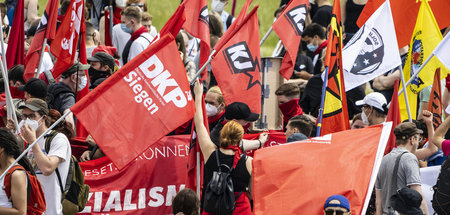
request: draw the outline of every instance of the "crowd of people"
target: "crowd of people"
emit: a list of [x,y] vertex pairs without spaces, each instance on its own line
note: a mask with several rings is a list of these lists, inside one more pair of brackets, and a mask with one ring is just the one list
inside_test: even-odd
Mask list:
[[[1,107],[0,113],[0,171],[2,175],[19,155],[77,102],[77,93],[88,86],[91,91],[147,48],[158,34],[156,27],[152,25],[152,17],[148,12],[147,0],[120,0],[112,1],[113,15],[102,0],[86,0],[86,49],[88,64],[83,64],[77,61],[59,76],[54,84],[44,75],[45,71],[50,71],[56,63],[48,50],[44,52],[39,78],[23,79],[24,65],[14,65],[8,72],[8,80],[13,98],[14,110]],[[207,79],[201,84],[198,80],[193,88],[196,110],[202,110],[202,105],[206,107],[206,119],[201,111],[197,111],[193,120],[196,134],[204,160],[203,193],[220,169],[219,163],[232,168],[231,178],[236,201],[234,214],[252,214],[252,158],[243,152],[261,148],[269,138],[268,131],[255,129],[250,126],[261,116],[252,112],[247,104],[240,102],[227,104],[209,66]],[[431,87],[426,87],[420,95],[420,110],[416,120],[401,123],[395,127],[396,147],[383,158],[376,182],[375,189],[367,214],[429,214],[421,188],[420,167],[442,165],[450,151],[450,141],[445,138],[450,125],[449,117],[436,130],[433,126],[433,114],[426,110],[429,100]],[[275,129],[285,132],[287,142],[299,141],[315,137],[317,132],[317,118],[319,114],[323,82],[321,76],[324,69],[324,59],[328,42],[327,32],[332,16],[332,6],[329,0],[315,0],[311,2],[306,23],[291,79],[282,84],[274,93],[282,116],[282,123]],[[53,130],[57,131],[54,137],[46,136],[35,144],[26,156],[21,158],[18,164],[31,175],[37,177],[42,187],[46,203],[45,215],[63,214],[62,198],[63,192],[62,183],[67,180],[72,153],[70,140],[75,137],[77,121],[73,114],[69,114]],[[347,92],[347,106],[351,129],[359,129],[385,122],[388,111],[388,105],[393,95],[394,80],[399,79],[399,71],[395,69],[370,82]],[[0,190],[0,214],[27,214],[27,175],[22,171],[10,172],[11,191]],[[194,79],[199,67],[200,40],[181,29],[175,40],[189,81]],[[212,0],[208,12],[211,48],[215,45],[236,19],[223,9],[230,0]],[[194,191],[186,189],[179,192],[172,204],[174,214],[213,214],[204,210],[205,200],[203,194],[201,200]],[[345,45],[359,29],[356,22],[367,0],[343,0],[341,5]],[[30,45],[38,27],[40,19],[37,14],[38,0],[25,0],[26,16],[25,22],[26,48]],[[324,201],[323,211],[325,215],[340,214],[351,214],[351,206],[346,196],[334,194]],[[6,0],[0,7],[4,27],[4,42],[8,43],[8,23],[12,23],[13,14],[17,1]],[[106,156],[89,135],[85,141],[90,147],[79,158],[80,163]],[[191,121],[173,131],[168,135],[189,134],[193,125]],[[58,22],[60,23],[70,4],[70,0],[60,0]],[[273,53],[273,57],[283,57],[287,52],[280,41]],[[282,0],[273,17],[277,19],[289,1]],[[445,88],[443,109],[448,107],[450,84]],[[261,133],[256,140],[242,139],[245,133]],[[15,112],[19,123],[17,128],[13,119],[7,117],[9,111]],[[404,59],[409,47],[404,47],[401,52]],[[275,117],[278,113],[277,109],[267,117]],[[446,204],[443,210],[450,211],[450,204]],[[0,179],[0,185],[5,183],[5,177]],[[6,86],[1,85],[0,90],[4,92]],[[112,30],[109,24],[110,18],[113,23]]]

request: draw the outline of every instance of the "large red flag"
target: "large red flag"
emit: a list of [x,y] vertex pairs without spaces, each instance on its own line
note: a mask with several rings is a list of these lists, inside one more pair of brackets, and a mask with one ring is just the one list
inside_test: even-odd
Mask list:
[[361,129],[344,131],[309,140],[266,148],[258,149],[253,160],[253,183],[254,215],[267,214],[322,214],[324,202],[329,196],[337,194],[344,195],[349,199],[352,214],[362,214],[363,205],[367,205],[370,198],[371,190],[374,186],[376,177],[381,161],[390,128],[389,125],[377,125]]
[[[86,42],[85,33],[86,29],[86,25],[84,17],[84,9],[83,12],[82,19],[81,23],[80,32],[81,37],[79,49],[79,61],[83,64],[87,64]],[[81,137],[84,138],[88,136],[88,133],[84,127],[81,122],[77,122],[76,127],[76,133],[77,137]],[[81,99],[89,93],[89,83],[87,83],[87,84],[81,91],[77,92],[77,96],[76,99],[77,101]],[[85,71],[86,76],[88,81],[89,79],[88,71]]]
[[342,64],[342,39],[341,16],[340,4],[339,0],[334,0],[332,17],[331,21],[326,54],[324,66],[328,68],[327,79],[327,84],[323,109],[323,116],[321,128],[321,136],[327,134],[349,129],[349,122],[345,89],[343,77]]
[[245,19],[240,27],[219,50],[217,48],[217,54],[211,63],[212,71],[217,81],[218,85],[221,89],[226,103],[230,104],[234,102],[242,102],[247,104],[253,113],[261,113],[261,93],[260,70],[261,72],[260,61],[259,32],[257,13],[257,5]]
[[282,61],[282,64],[279,72],[285,79],[289,80],[292,75],[297,56],[299,45],[301,41],[301,37],[303,30],[305,26],[305,21],[308,9],[309,1],[305,0],[292,0],[272,26],[274,31],[275,31],[285,47],[286,47],[286,53]]
[[177,47],[171,35],[166,35],[149,47],[74,105],[71,109],[77,118],[86,128],[100,147],[120,170],[162,137],[192,118],[195,113],[195,109],[189,85],[183,64],[179,56]]
[[[201,40],[200,49],[200,53],[199,64],[200,66],[204,65],[207,61],[209,56],[210,50],[210,37],[209,28],[208,9],[206,0],[184,0],[186,16],[186,21],[183,26],[186,31],[193,36],[198,38]],[[205,80],[207,76],[206,70],[204,70],[201,77],[201,80]]]
[[24,77],[25,81],[33,77],[34,77],[35,71],[38,67],[39,61],[41,54],[42,45],[46,37],[48,41],[52,41],[54,39],[56,32],[56,28],[58,8],[58,0],[49,0],[47,4],[46,8],[42,16],[34,37],[29,49],[25,58],[25,70]]
[[[391,8],[395,26],[397,39],[399,48],[408,45],[409,45],[414,29],[415,24],[417,19],[418,12],[421,4],[420,1],[412,0],[390,0]],[[450,4],[448,0],[434,0],[428,2],[432,10],[438,25],[441,29],[450,26],[450,19],[448,13],[450,10]],[[386,0],[369,0],[361,13],[357,22],[358,26],[362,26],[366,21]]]
[[161,30],[159,34],[160,36],[155,37],[154,41],[165,35],[169,33],[174,37],[176,37],[183,25],[186,20],[185,9],[185,4],[184,2],[179,5],[177,9],[171,17],[166,23]]
[[433,113],[433,125],[434,129],[437,129],[442,122],[442,100],[441,91],[440,72],[440,68],[437,68],[435,74],[429,101],[428,105],[427,110]]
[[7,69],[10,69],[13,65],[24,64],[24,41],[25,37],[24,26],[24,0],[18,0],[14,14],[13,22],[9,36],[8,45],[6,52]]
[[58,31],[54,40],[51,44],[51,52],[57,60],[53,69],[53,77],[57,77],[74,64],[80,32],[81,23],[84,18],[82,17],[84,13],[84,0],[71,0],[69,7],[64,18],[59,27]]
[[402,122],[401,119],[400,111],[399,107],[398,94],[399,80],[396,80],[394,85],[394,89],[387,116],[386,121],[392,121],[393,124],[392,127],[387,145],[384,153],[385,155],[389,153],[392,149],[396,147],[396,138],[393,132],[395,127],[396,126]]

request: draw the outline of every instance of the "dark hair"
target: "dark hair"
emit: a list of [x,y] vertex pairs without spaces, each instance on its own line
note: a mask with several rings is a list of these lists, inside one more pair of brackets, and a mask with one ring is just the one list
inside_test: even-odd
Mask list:
[[304,30],[302,34],[303,37],[306,36],[313,38],[316,34],[320,39],[325,39],[326,37],[326,33],[324,28],[320,25],[315,23],[311,23],[311,24],[307,26]]
[[[64,120],[61,122],[56,126],[55,126],[54,130],[58,131],[64,134],[69,139],[71,139],[74,135],[74,130],[71,124]],[[59,111],[58,111],[54,109],[50,109],[48,115],[46,122],[45,122],[47,127],[54,123],[62,116]]]
[[275,92],[275,95],[279,96],[283,95],[288,97],[299,96],[300,96],[300,89],[296,84],[292,83],[284,83],[286,84],[282,84]]
[[186,215],[199,215],[200,201],[194,191],[190,189],[183,189],[177,194],[173,200],[172,205],[173,214],[177,214],[177,213],[181,212]]
[[313,129],[313,125],[308,121],[306,121],[302,119],[296,119],[292,120],[293,119],[289,120],[288,125],[292,127],[293,128],[297,128],[298,131],[303,134],[307,136],[307,137],[311,137],[311,134]]
[[61,74],[61,77],[64,79],[71,77],[70,76],[78,71],[78,67],[77,64],[74,64]]
[[64,0],[61,4],[60,10],[60,14],[66,14],[67,11],[70,5],[70,0]]
[[209,29],[211,37],[213,35],[219,37],[219,38],[223,36],[223,24],[218,13],[211,10],[210,12],[209,10],[208,20],[209,18]]
[[303,120],[305,122],[309,123],[312,127],[311,131],[309,135],[306,133],[301,132],[309,137],[314,137],[316,136],[317,126],[313,120],[309,117],[307,117],[312,115],[304,114],[303,115],[299,115],[292,117],[289,121],[299,120]]
[[[6,154],[16,159],[19,157],[23,150],[19,147],[18,138],[8,130],[5,128],[0,128],[0,147],[3,148]],[[26,156],[25,156],[20,159],[18,163],[27,170],[30,174],[35,175],[35,173],[32,167],[31,163]]]
[[178,42],[179,44],[178,52],[179,51],[183,53],[183,63],[185,63],[186,59],[186,47],[183,37],[183,33],[181,32],[179,32],[176,37],[175,40],[178,46]]
[[23,77],[24,71],[24,65],[19,65],[21,64],[17,65],[16,65],[10,68],[8,72],[8,76],[9,80],[15,82],[19,81],[23,84],[27,83],[26,82]]

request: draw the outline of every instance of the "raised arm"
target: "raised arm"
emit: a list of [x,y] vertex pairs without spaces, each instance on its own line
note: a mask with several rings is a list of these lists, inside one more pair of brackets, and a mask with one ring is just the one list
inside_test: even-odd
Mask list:
[[421,115],[423,120],[425,121],[427,128],[428,138],[429,142],[427,148],[424,148],[417,150],[415,154],[418,159],[421,160],[426,159],[438,151],[438,149],[436,145],[430,142],[434,134],[433,121],[432,123],[433,118],[433,114],[429,111],[425,110],[423,110]]
[[215,144],[211,141],[209,134],[203,122],[202,101],[203,87],[201,83],[197,80],[194,89],[195,100],[196,112],[194,118],[195,128],[199,144],[204,158],[204,162],[206,163],[209,157],[216,148]]
[[445,139],[444,138],[444,137],[450,126],[450,117],[447,117],[443,123],[437,128],[432,138],[433,145],[434,143],[438,148],[442,150],[442,144]]

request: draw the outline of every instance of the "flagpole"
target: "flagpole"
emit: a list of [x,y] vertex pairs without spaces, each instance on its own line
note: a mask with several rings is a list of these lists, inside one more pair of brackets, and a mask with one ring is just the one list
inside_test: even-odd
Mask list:
[[265,92],[266,86],[266,76],[268,72],[268,68],[267,66],[269,59],[265,58],[261,59],[261,61],[262,63],[263,61],[263,70],[261,71],[262,73],[262,81],[263,83],[261,89],[261,115],[258,121],[258,123],[254,124],[260,129],[265,129],[267,128],[267,124],[265,112],[265,103],[264,99],[266,98]]
[[110,28],[109,29],[110,33],[110,37],[113,38],[113,15],[114,17],[113,11],[113,7],[111,4],[109,7],[110,18],[109,19],[109,24]]
[[205,64],[199,69],[190,82],[190,85],[194,85],[197,78],[198,77],[199,77],[203,70],[210,64],[212,60],[212,56],[216,53],[216,50],[213,49],[208,58],[207,62],[205,62]]
[[21,155],[7,168],[0,177],[0,179],[4,177],[7,172],[24,156],[30,151],[32,147],[36,144],[56,126],[66,117],[71,113],[73,112],[70,109],[54,123],[43,133],[31,144],[29,145],[27,149],[23,151]]
[[[9,80],[7,71],[6,56],[6,51],[4,47],[3,29],[4,28],[0,27],[0,34],[1,46],[2,60],[0,69],[2,70],[3,81],[4,81],[7,110],[7,118],[11,118],[13,119],[16,132],[17,134],[19,131],[19,129],[17,117],[15,111],[14,104],[13,106],[12,98],[9,87]],[[3,20],[0,20],[0,22],[3,26]],[[1,17],[1,12],[0,15]]]
[[[410,79],[404,84],[407,86],[411,83],[413,79],[415,79],[418,75],[431,59],[434,55],[433,52],[420,67],[417,72],[413,74],[414,75],[410,77]],[[401,90],[399,92],[399,96],[401,95],[405,88],[405,86],[403,86]],[[403,78],[403,75],[402,76]]]
[[260,47],[261,47],[269,36],[270,34],[273,30],[272,25],[263,37],[261,41],[260,42]]
[[[412,122],[411,112],[410,110],[408,98],[407,93],[404,93],[405,102],[407,110],[409,121],[410,122]],[[400,65],[400,71],[402,87],[404,90],[406,87],[406,85],[404,80],[403,71],[402,67]]]
[[200,180],[201,175],[200,166],[200,153],[198,150],[196,153],[196,183],[197,187],[196,185],[196,192],[199,197],[200,197],[200,187],[201,187],[200,183],[201,179]]
[[317,128],[316,136],[319,137],[321,132],[321,126],[322,128],[321,122],[322,124],[323,114],[324,102],[325,98],[326,90],[328,79],[328,72],[329,68],[328,65],[325,69],[325,77],[323,83],[322,93],[321,98],[321,103],[319,111],[319,117],[318,121]]

